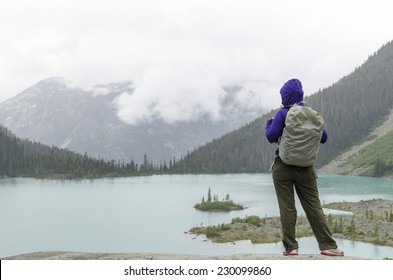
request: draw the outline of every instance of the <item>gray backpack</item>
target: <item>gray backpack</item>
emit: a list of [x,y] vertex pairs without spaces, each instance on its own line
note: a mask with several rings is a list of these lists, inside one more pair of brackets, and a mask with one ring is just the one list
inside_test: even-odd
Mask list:
[[279,143],[279,156],[285,164],[303,167],[312,166],[316,160],[324,127],[324,121],[320,114],[309,107],[296,105],[295,103],[289,110],[286,117],[284,130]]

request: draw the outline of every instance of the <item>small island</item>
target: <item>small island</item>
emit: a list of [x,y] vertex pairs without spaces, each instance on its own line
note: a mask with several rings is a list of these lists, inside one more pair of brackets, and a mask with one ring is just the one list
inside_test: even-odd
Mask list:
[[232,211],[243,210],[244,208],[242,205],[234,203],[230,198],[229,194],[227,194],[225,198],[221,201],[219,201],[218,196],[219,195],[214,195],[212,199],[211,190],[210,188],[209,188],[207,196],[207,201],[203,196],[201,203],[197,203],[194,207],[196,209],[201,211],[220,212],[227,212]]

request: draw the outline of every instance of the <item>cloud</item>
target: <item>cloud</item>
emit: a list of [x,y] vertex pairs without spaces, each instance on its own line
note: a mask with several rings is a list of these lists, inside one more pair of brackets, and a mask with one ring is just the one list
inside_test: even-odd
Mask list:
[[249,105],[256,109],[278,107],[280,101],[277,92],[285,81],[294,77],[301,79],[307,95],[328,86],[360,65],[367,57],[392,38],[393,22],[390,21],[391,1],[379,0],[340,1],[244,0],[218,0],[214,1],[200,0],[143,0],[105,0],[101,1],[85,0],[39,0],[33,1],[16,0],[0,2],[0,32],[2,39],[0,46],[0,101],[18,93],[40,80],[52,76],[64,76],[83,87],[131,79],[135,88],[133,94],[123,94],[116,102],[119,117],[130,124],[158,119],[171,123],[204,117],[216,121],[226,117],[222,103],[230,94],[224,88],[240,85],[245,89],[235,95],[239,106]]
[[[241,85],[246,86],[253,81],[257,84],[263,82],[263,75],[258,62],[258,58],[264,55],[252,46],[248,48],[239,48],[237,41],[235,46],[228,44],[222,46],[220,40],[216,41],[211,39],[207,40],[204,36],[188,34],[180,40],[166,40],[155,37],[151,38],[142,50],[135,48],[134,52],[139,54],[136,63],[140,65],[140,73],[135,73],[133,81],[135,88],[133,94],[123,94],[116,103],[119,109],[118,116],[127,123],[134,124],[140,121],[151,121],[157,119],[170,123],[182,121],[193,121],[205,116],[214,122],[224,118],[221,105],[222,101],[229,93],[224,90],[225,86]],[[260,109],[268,107],[268,105],[261,103],[261,93],[256,95],[254,100],[250,100],[254,105],[258,104]],[[161,30],[160,34],[172,36],[173,30]]]
[[135,124],[140,121],[148,122],[156,119],[160,119],[166,122],[171,123],[182,121],[191,121],[206,116],[213,120],[218,120],[220,117],[220,110],[219,101],[223,91],[217,78],[213,76],[209,77],[202,76],[187,69],[183,69],[177,65],[165,66],[149,69],[140,82],[135,84],[136,88],[131,95],[125,93],[118,99],[117,104],[119,108],[118,116],[125,121],[131,124]]

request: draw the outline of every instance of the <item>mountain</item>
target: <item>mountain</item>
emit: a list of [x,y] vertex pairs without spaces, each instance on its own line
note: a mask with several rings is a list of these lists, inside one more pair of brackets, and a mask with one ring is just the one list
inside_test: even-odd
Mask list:
[[[393,107],[393,42],[389,42],[368,58],[364,64],[357,68],[351,73],[326,89],[321,90],[305,99],[307,104],[321,113],[325,120],[329,138],[327,143],[321,146],[318,158],[317,167],[325,165],[352,147],[366,141],[374,129],[382,124],[388,117]],[[275,110],[234,131],[214,140],[194,151],[175,165],[172,171],[182,173],[193,173],[264,172],[268,171],[274,157],[275,145],[270,144],[265,137],[265,125],[267,120],[274,116]]]
[[202,118],[196,121],[168,124],[159,120],[149,123],[129,125],[118,118],[116,102],[121,95],[128,94],[132,95],[134,91],[132,82],[114,83],[106,85],[96,85],[88,89],[83,89],[74,85],[64,78],[46,78],[14,97],[0,104],[0,123],[13,132],[16,136],[71,150],[98,158],[130,161],[132,159],[140,163],[144,161],[146,154],[157,162],[186,154],[189,151],[223,134],[260,115],[260,108],[251,109],[236,102],[240,94],[255,94],[239,86],[228,87],[224,88],[226,94],[221,103],[223,118],[218,121],[212,121],[207,118]]

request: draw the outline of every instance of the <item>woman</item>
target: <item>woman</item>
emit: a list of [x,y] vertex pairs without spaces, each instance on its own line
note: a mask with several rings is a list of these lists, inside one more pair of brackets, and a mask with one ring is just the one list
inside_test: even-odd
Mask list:
[[[284,256],[298,255],[298,242],[296,241],[295,230],[297,215],[295,204],[294,190],[296,192],[302,205],[318,243],[321,254],[332,256],[343,256],[344,252],[337,249],[337,245],[331,234],[326,222],[325,216],[322,209],[319,197],[314,166],[301,167],[293,165],[287,165],[281,159],[277,150],[274,163],[272,167],[273,179],[280,211],[280,217],[282,226],[284,251]],[[285,125],[285,121],[288,111],[292,105],[297,104],[304,107],[302,83],[296,79],[291,79],[283,85],[280,91],[283,107],[276,114],[274,118],[267,121],[266,128],[266,137],[270,143],[278,143],[283,133]],[[321,143],[326,143],[328,136],[324,129],[321,139]]]

